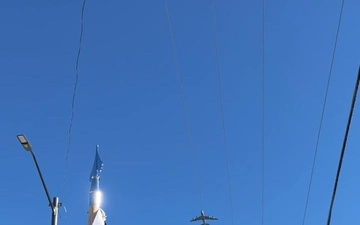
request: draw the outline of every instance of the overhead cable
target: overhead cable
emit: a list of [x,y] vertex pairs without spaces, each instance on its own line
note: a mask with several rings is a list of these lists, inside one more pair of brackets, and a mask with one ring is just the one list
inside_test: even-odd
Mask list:
[[352,102],[349,115],[348,122],[346,128],[345,136],[344,137],[342,149],[339,161],[338,166],[336,177],[334,185],[333,190],[331,201],[328,216],[327,225],[331,225],[332,213],[334,204],[336,196],[338,184],[342,167],[344,157],[346,149],[347,142],[350,129],[354,110],[356,102],[357,96],[360,80],[360,67],[359,65],[358,75],[353,95]]
[[262,105],[261,126],[261,143],[262,141],[261,152],[262,152],[261,161],[262,165],[261,166],[261,224],[263,225],[264,223],[264,211],[265,179],[265,0],[263,0],[262,3],[262,84],[261,82],[262,90]]
[[200,184],[200,179],[199,170],[197,166],[197,155],[195,150],[193,146],[193,142],[191,129],[187,110],[185,102],[185,97],[183,85],[182,78],[178,61],[173,32],[171,21],[169,13],[167,0],[165,0],[165,7],[168,25],[170,36],[171,43],[173,55],[176,67],[177,77],[177,81],[180,93],[181,100],[181,104],[184,116],[186,126],[188,142],[189,147],[192,153],[193,163],[193,169],[195,174],[196,184],[199,194],[200,204],[203,210],[204,205],[202,192]]
[[224,109],[224,101],[222,89],[222,83],[219,58],[219,53],[217,35],[218,37],[216,23],[215,6],[215,2],[216,1],[212,0],[212,12],[213,24],[214,40],[216,57],[216,61],[218,80],[219,93],[221,108],[221,112],[222,128],[223,132],[224,148],[224,152],[226,161],[227,177],[228,183],[229,201],[231,213],[232,225],[234,225],[234,217],[233,208],[231,184],[230,167],[229,156],[227,144],[227,138],[225,122]]
[[75,113],[75,109],[77,90],[79,78],[79,64],[82,47],[82,43],[84,26],[84,15],[86,3],[88,1],[84,0],[83,1],[81,11],[81,17],[80,34],[78,48],[75,66],[75,80],[73,88],[71,107],[71,114],[69,126],[68,131],[68,142],[65,161],[65,166],[63,180],[63,185],[62,192],[61,196],[63,196],[65,191],[67,175],[69,157],[71,146],[72,134],[73,122]]
[[338,40],[341,24],[343,12],[344,4],[344,0],[342,0],[342,2],[340,12],[335,39],[335,41],[333,49],[331,62],[327,82],[325,93],[324,101],[323,102],[321,116],[320,121],[315,148],[310,176],[309,182],[306,199],[304,212],[302,221],[302,225],[304,225],[306,217],[308,206],[313,179],[314,171],[315,170],[318,151],[318,147],[319,145],[322,128],[323,120],[325,112],[327,101],[328,94],[330,85],[335,58]]

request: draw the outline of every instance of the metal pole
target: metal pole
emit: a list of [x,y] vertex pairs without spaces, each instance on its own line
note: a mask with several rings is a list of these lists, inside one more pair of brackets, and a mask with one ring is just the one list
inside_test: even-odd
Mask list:
[[52,220],[51,224],[54,225],[58,225],[58,210],[59,206],[60,202],[59,204],[59,199],[58,197],[54,197],[53,199],[52,208],[53,206]]
[[59,208],[61,205],[61,204],[58,197],[54,197],[52,202],[51,200],[49,192],[47,188],[43,177],[39,166],[35,155],[33,151],[32,150],[30,143],[29,143],[24,135],[17,135],[18,139],[25,149],[25,150],[30,152],[32,156],[37,169],[39,175],[45,192],[50,206],[52,211],[52,215],[51,224],[53,225],[57,225],[58,223],[58,214]]
[[49,202],[49,204],[53,212],[55,212],[55,210],[50,198],[50,195],[47,188],[43,177],[40,169],[38,164],[34,153],[32,152],[34,151],[30,151],[30,154],[31,152],[33,158],[36,165],[37,170],[39,174],[43,187],[47,196],[47,198]]

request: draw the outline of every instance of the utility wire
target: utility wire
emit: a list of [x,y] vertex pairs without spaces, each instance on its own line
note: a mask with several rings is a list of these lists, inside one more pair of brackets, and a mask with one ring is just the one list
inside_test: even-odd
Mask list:
[[199,170],[196,163],[197,161],[197,156],[195,150],[193,146],[192,134],[187,110],[185,102],[185,97],[184,90],[182,82],[182,76],[180,72],[180,69],[178,61],[173,32],[172,30],[172,26],[169,13],[167,0],[165,0],[165,7],[169,30],[173,55],[176,67],[177,76],[177,80],[179,88],[181,99],[181,103],[184,115],[184,117],[186,125],[187,132],[188,142],[189,147],[192,153],[193,159],[193,168],[195,172],[195,174],[196,182],[199,194],[200,201],[202,209],[205,209],[203,208],[204,206],[203,197],[200,184],[200,179]]
[[76,60],[75,69],[75,81],[73,89],[72,99],[71,108],[71,116],[68,131],[68,142],[66,154],[65,165],[63,180],[63,185],[62,192],[61,196],[63,196],[65,191],[67,174],[69,155],[71,146],[72,134],[73,123],[75,112],[75,108],[77,89],[79,77],[79,63],[82,47],[82,42],[84,26],[84,15],[86,3],[86,0],[83,0],[81,12],[81,20],[80,33],[78,49]]
[[302,223],[302,225],[304,225],[306,217],[307,211],[310,195],[312,184],[314,172],[315,169],[318,150],[319,143],[321,134],[324,115],[327,102],[328,93],[331,79],[332,75],[333,67],[336,53],[338,38],[340,31],[341,24],[343,12],[344,4],[344,0],[342,0],[342,3],[339,17],[338,22],[335,40],[332,56],[329,73],[327,83],[324,100],[323,103],[321,115],[319,127],[317,135],[317,139],[314,153],[311,172],[310,177],[307,194],[304,212]]
[[359,67],[357,80],[353,95],[353,97],[350,111],[348,121],[344,138],[343,143],[341,154],[339,161],[336,177],[334,186],[333,191],[330,207],[328,215],[327,225],[331,225],[332,213],[334,204],[336,196],[338,184],[340,176],[343,160],[346,148],[347,141],[353,116],[353,112],[355,107],[357,96],[360,80],[360,67]]
[[264,223],[264,198],[265,178],[265,0],[263,0],[262,3],[262,15],[262,46],[262,96],[262,116],[261,120],[262,125],[261,132],[262,132],[261,136],[262,147],[261,145],[262,151],[262,157],[261,159],[262,163],[262,167],[261,171],[262,175],[261,180],[262,178],[261,189],[261,224],[263,225]]
[[216,56],[216,61],[218,80],[219,88],[219,92],[221,107],[221,115],[223,132],[224,146],[224,151],[226,160],[227,172],[228,187],[229,195],[229,200],[231,213],[232,225],[234,225],[234,215],[233,211],[232,194],[231,187],[230,166],[229,157],[228,155],[227,138],[225,122],[224,109],[224,102],[222,90],[221,73],[220,69],[219,54],[218,44],[217,37],[216,17],[215,14],[215,2],[216,1],[212,0],[212,12],[213,22],[214,40]]

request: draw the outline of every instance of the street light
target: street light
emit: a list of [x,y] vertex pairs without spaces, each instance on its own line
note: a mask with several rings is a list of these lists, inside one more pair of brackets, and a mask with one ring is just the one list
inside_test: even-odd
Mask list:
[[50,195],[47,188],[43,177],[41,171],[34,153],[30,144],[25,135],[21,134],[22,135],[17,135],[17,137],[19,141],[25,150],[31,153],[32,156],[34,161],[39,175],[45,192],[50,206],[52,210],[52,219],[51,224],[53,225],[57,225],[58,223],[58,209],[61,204],[60,202],[59,204],[59,199],[58,197],[54,197],[52,203],[51,200]]
[[32,151],[31,145],[30,144],[27,139],[25,135],[17,135],[17,137],[21,144],[24,148],[26,151]]

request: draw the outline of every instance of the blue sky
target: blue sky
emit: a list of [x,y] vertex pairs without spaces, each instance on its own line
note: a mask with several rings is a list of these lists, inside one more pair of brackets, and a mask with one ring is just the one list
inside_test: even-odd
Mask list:
[[[103,207],[108,216],[108,224],[162,224],[185,225],[202,210],[194,174],[193,159],[188,143],[167,22],[164,1],[96,1],[88,0],[85,15],[85,23],[72,140],[65,186],[63,181],[75,70],[75,64],[80,28],[81,1],[3,1],[0,8],[0,64],[1,80],[0,84],[2,156],[0,160],[3,170],[0,200],[2,220],[9,224],[49,224],[50,210],[31,156],[22,149],[15,136],[25,132],[32,144],[52,196],[60,196],[68,212],[61,211],[60,224],[87,224],[89,179],[96,144],[100,144],[100,154],[104,163],[101,184],[104,195]],[[225,117],[229,155],[232,197],[235,223],[231,223],[220,108],[211,7],[211,1],[168,0],[169,9],[192,133],[193,147],[196,152],[205,212],[220,218],[217,225],[261,225],[261,113],[262,1],[215,1],[217,21],[219,52],[223,86]],[[289,1],[279,0],[266,2],[265,157],[265,191],[264,220],[266,225],[301,224],[310,172],[341,2],[320,0]],[[359,63],[360,37],[359,0],[346,0],[319,148],[318,157],[305,225],[325,224],[334,180]],[[356,137],[360,134],[360,120],[356,108],[333,215],[333,224],[360,224],[357,204],[360,200],[359,187],[359,144]]]

